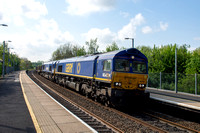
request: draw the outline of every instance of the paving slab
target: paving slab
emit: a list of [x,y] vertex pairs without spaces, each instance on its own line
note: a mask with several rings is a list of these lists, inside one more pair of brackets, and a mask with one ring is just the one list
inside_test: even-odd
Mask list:
[[28,109],[25,102],[22,91],[21,86],[19,80],[19,73],[21,72],[13,72],[3,78],[0,78],[0,133],[36,133],[36,131],[32,120]]
[[39,87],[31,80],[25,72],[26,71],[22,71],[20,74],[20,80],[21,84],[24,94],[25,99],[27,99],[26,101],[30,106],[29,111],[32,112],[34,124],[35,122],[37,126],[36,127],[37,132],[41,132],[48,133],[52,132],[57,133],[57,132],[68,133],[89,133],[96,132],[95,130],[90,127],[85,123],[79,119],[78,119],[70,112],[62,106],[59,104],[49,96]]

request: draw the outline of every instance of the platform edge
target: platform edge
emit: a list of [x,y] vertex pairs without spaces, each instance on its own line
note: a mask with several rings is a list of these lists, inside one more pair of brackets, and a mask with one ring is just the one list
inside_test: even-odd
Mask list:
[[21,88],[22,88],[23,95],[28,109],[31,117],[34,125],[37,133],[42,133],[42,131],[35,116],[34,114],[31,106],[25,93],[21,78],[21,72],[23,71],[21,71],[19,76]]

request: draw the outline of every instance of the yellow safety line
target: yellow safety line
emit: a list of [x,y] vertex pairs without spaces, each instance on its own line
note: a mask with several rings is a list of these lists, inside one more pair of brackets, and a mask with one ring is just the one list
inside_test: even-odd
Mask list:
[[55,72],[58,74],[70,75],[78,77],[88,78],[92,79],[94,77],[84,76],[78,75],[65,73],[59,72]]
[[20,74],[20,82],[23,94],[25,101],[27,106],[32,119],[34,125],[37,133],[42,133],[42,130],[41,130],[37,120],[34,114],[31,106],[25,93],[21,78],[21,71]]
[[96,78],[94,79],[106,81],[111,81],[111,79],[98,78]]
[[[84,76],[78,75],[65,73],[59,72],[54,72],[58,74],[69,75],[79,77],[88,78],[92,79],[94,77]],[[95,76],[94,80],[95,79],[106,81],[111,81],[111,79],[100,78],[96,78]]]

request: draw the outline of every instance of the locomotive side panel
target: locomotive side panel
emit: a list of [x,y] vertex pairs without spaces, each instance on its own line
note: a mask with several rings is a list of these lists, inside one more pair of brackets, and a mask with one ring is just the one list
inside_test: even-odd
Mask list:
[[94,60],[90,61],[80,61],[76,62],[75,70],[75,74],[78,76],[84,76],[88,77],[93,78],[94,72],[93,74],[94,69],[93,65],[94,67]]
[[95,74],[96,75],[95,79],[98,81],[110,83],[111,82],[112,72],[112,59],[100,59],[98,60],[97,61],[97,65],[96,70],[97,70]]

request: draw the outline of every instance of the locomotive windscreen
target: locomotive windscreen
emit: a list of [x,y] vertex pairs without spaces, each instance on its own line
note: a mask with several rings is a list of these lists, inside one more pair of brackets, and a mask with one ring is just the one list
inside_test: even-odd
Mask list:
[[115,71],[125,72],[129,72],[130,70],[130,61],[125,59],[115,59]]
[[133,61],[132,69],[134,73],[147,73],[146,63],[144,62]]

